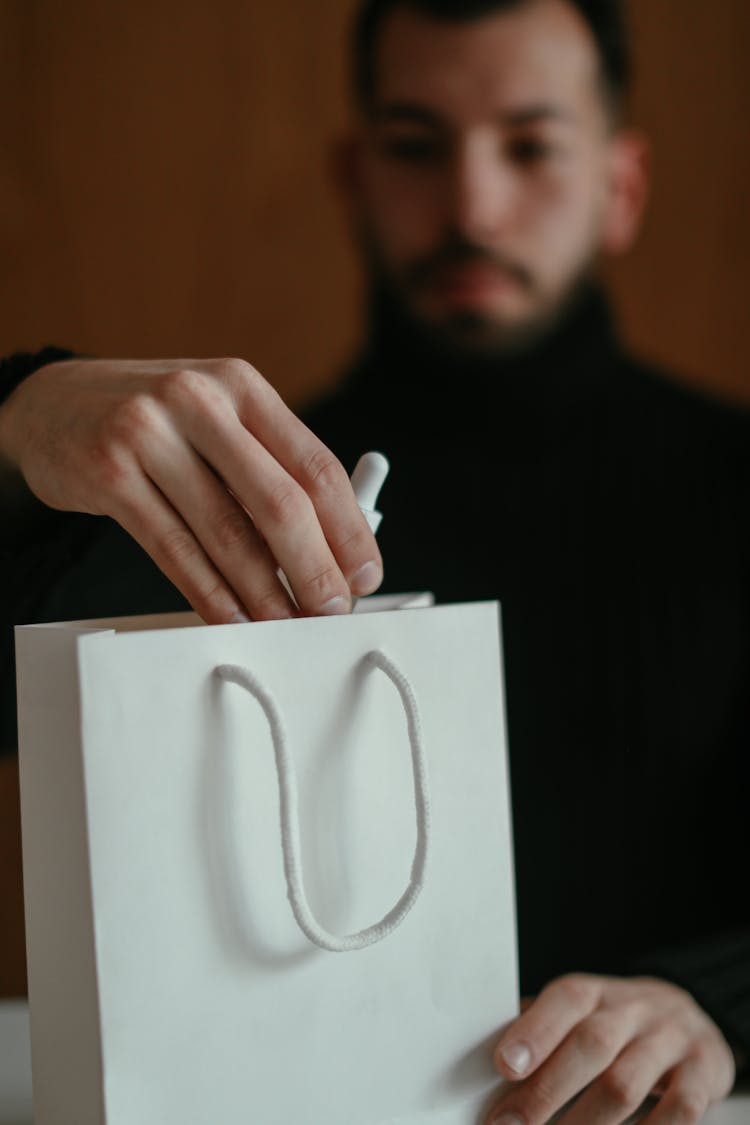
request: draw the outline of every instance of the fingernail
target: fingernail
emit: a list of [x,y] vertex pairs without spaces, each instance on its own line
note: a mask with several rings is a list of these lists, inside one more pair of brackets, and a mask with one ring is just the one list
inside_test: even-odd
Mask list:
[[231,619],[231,623],[249,623],[250,618],[241,611],[237,611]]
[[492,1119],[491,1125],[523,1125],[523,1123],[519,1117],[513,1113],[503,1112],[499,1116]]
[[320,611],[322,615],[335,615],[348,613],[350,608],[350,603],[343,597],[339,596],[335,596],[322,605]]
[[523,1075],[529,1067],[531,1060],[531,1053],[528,1047],[524,1044],[519,1042],[509,1044],[501,1049],[499,1053],[500,1057],[505,1064],[514,1074]]
[[354,595],[359,596],[365,595],[377,589],[382,579],[382,571],[380,566],[373,561],[369,561],[358,569],[352,577],[350,585],[351,590]]

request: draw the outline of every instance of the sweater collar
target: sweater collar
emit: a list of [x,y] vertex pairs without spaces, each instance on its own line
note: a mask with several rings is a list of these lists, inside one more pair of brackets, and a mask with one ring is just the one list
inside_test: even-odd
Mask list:
[[484,396],[511,393],[535,396],[541,393],[567,398],[586,388],[593,389],[602,381],[621,349],[610,304],[601,287],[591,282],[580,291],[564,315],[544,336],[522,351],[503,357],[466,357],[459,359],[447,354],[398,309],[386,293],[376,293],[371,302],[368,342],[358,368],[377,371],[378,384],[392,390],[440,393],[441,388],[453,393],[459,379],[462,386],[470,385]]

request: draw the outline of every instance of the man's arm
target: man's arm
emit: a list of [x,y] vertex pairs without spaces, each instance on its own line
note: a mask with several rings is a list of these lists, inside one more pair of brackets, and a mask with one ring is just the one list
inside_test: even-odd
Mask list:
[[382,563],[376,543],[358,507],[346,473],[336,458],[295,415],[255,369],[238,359],[138,361],[69,359],[42,366],[18,384],[0,407],[0,460],[3,465],[2,503],[6,532],[21,533],[35,506],[110,516],[126,529],[208,623],[287,617],[298,612],[277,575],[279,566],[286,573],[302,614],[348,612],[352,597],[372,592],[381,583]]

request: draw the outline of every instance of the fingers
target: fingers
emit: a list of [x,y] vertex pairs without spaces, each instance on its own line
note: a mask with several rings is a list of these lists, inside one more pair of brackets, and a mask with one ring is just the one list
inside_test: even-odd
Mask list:
[[704,1115],[712,1101],[711,1094],[710,1071],[696,1059],[688,1059],[675,1069],[660,1101],[653,1111],[643,1120],[643,1125],[695,1125]]
[[[634,1017],[614,1020],[604,1011],[596,1011],[580,1021],[569,1033],[562,1044],[535,1071],[532,1077],[511,1089],[490,1116],[490,1122],[510,1125],[514,1117],[525,1125],[543,1125],[612,1065],[634,1033]],[[589,1123],[595,1120],[598,1125],[606,1125],[608,1118],[589,1117],[582,1119]],[[614,1116],[613,1125],[621,1125],[622,1117]]]
[[619,1125],[638,1110],[657,1086],[664,1075],[679,1063],[685,1053],[686,1037],[673,1025],[666,1024],[653,1032],[634,1039],[583,1094],[566,1116],[566,1125],[590,1125],[595,1122],[599,1125]]
[[498,1042],[494,1056],[497,1068],[506,1077],[514,1081],[533,1073],[578,1023],[594,1010],[599,1000],[600,988],[597,978],[576,974],[557,979],[546,987],[535,1000],[506,1030]]
[[621,1125],[637,1111],[647,1112],[656,1092],[664,1095],[644,1120],[653,1125],[667,1125],[697,1121],[710,1103],[727,1095],[735,1078],[732,1053],[718,1028],[687,992],[671,983],[653,978],[616,978],[575,974],[555,980],[503,1033],[495,1052],[497,1066],[512,1082],[486,1119],[493,1125],[543,1125],[562,1110],[566,1125]]
[[237,596],[209,559],[190,529],[138,468],[134,468],[129,488],[121,493],[111,514],[152,558],[156,564],[181,592],[205,622],[213,624],[247,621],[248,617]]
[[306,426],[291,413],[273,387],[248,365],[242,365],[245,370],[237,372],[231,382],[237,415],[243,426],[257,438],[277,462],[282,465],[310,499],[327,541],[352,593],[356,596],[372,593],[382,581],[382,560],[373,535],[358,507],[347,475],[342,465]]
[[283,459],[297,475],[303,475],[300,467],[309,452],[306,488],[258,439],[243,426],[225,398],[204,390],[201,408],[196,408],[197,397],[192,387],[190,401],[182,404],[182,419],[185,435],[194,448],[212,467],[248,512],[273,556],[286,575],[302,612],[312,614],[349,612],[352,594],[368,593],[378,586],[382,575],[382,564],[373,536],[358,506],[343,468],[326,448],[281,403],[292,438],[285,439]]
[[[138,540],[207,621],[227,620],[246,609],[260,617],[288,616],[293,606],[276,573],[281,567],[304,614],[348,612],[352,598],[375,591],[382,577],[382,559],[342,465],[288,408],[269,384],[250,365],[238,360],[164,361],[71,361],[57,365],[47,378],[29,379],[15,405],[14,432],[25,435],[18,459],[31,491],[49,507],[113,516]],[[167,451],[176,459],[168,465]]]
[[205,464],[177,435],[162,433],[158,442],[151,443],[142,453],[142,467],[187,526],[217,571],[236,594],[241,606],[254,621],[287,618],[295,615],[295,608],[279,580],[274,560],[247,513]]
[[653,1111],[644,1120],[644,1125],[691,1125],[700,1120],[710,1105],[720,1101],[730,1093],[735,1080],[735,1072],[730,1052],[724,1049],[724,1044],[710,1033],[692,1040],[683,1060],[668,1075],[661,1100]]

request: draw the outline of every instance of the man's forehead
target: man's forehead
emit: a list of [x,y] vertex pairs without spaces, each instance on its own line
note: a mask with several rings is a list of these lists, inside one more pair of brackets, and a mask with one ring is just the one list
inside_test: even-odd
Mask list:
[[373,107],[377,117],[390,106],[424,106],[443,119],[457,123],[488,118],[502,118],[539,105],[550,108],[551,115],[570,120],[597,108],[596,92],[599,63],[595,42],[585,22],[566,0],[531,0],[514,8],[469,21],[452,22],[436,20],[408,7],[398,8],[383,23],[376,46]]

